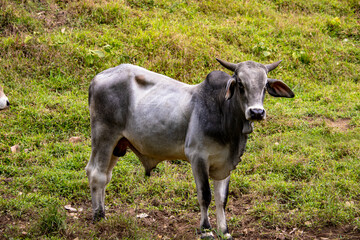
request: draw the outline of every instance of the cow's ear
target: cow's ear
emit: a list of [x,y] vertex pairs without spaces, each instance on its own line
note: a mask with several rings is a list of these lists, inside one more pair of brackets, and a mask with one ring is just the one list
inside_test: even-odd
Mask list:
[[272,96],[277,97],[281,97],[292,98],[295,96],[291,89],[283,82],[279,80],[275,79],[269,79],[268,77],[266,86],[268,93]]
[[225,100],[230,100],[233,95],[235,90],[236,80],[234,78],[230,78],[227,83],[225,96]]

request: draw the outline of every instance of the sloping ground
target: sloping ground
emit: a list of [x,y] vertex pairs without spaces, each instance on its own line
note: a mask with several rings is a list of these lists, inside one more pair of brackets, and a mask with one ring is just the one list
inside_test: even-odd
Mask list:
[[[294,90],[296,97],[290,100],[266,97],[265,106],[269,114],[266,121],[255,124],[255,131],[251,134],[243,160],[232,174],[228,212],[229,229],[237,239],[359,239],[360,199],[360,88],[359,77],[360,63],[359,32],[360,6],[358,1],[323,0],[315,1],[296,0],[238,1],[171,1],[160,0],[94,1],[57,1],[53,0],[25,1],[0,0],[0,82],[11,102],[11,109],[0,114],[0,238],[61,239],[195,239],[199,221],[199,212],[194,183],[189,165],[178,161],[161,163],[149,179],[144,177],[144,171],[133,153],[121,158],[114,170],[113,178],[107,189],[108,220],[95,224],[91,222],[90,193],[84,169],[90,154],[90,130],[87,103],[87,91],[90,80],[102,70],[127,62],[133,63],[191,84],[201,82],[210,71],[222,69],[215,60],[215,56],[234,62],[249,60],[268,63],[283,59],[281,66],[269,77],[282,79]],[[65,205],[73,205],[79,212],[71,213],[64,209]],[[10,146],[20,144],[20,153],[11,153]],[[75,144],[68,141],[73,135],[83,140]],[[215,228],[214,206],[209,212]],[[137,218],[139,213],[148,213],[148,218]]]

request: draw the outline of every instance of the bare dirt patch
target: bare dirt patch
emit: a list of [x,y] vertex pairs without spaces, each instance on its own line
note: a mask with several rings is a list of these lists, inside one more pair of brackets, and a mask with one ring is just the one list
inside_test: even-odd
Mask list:
[[351,128],[350,124],[351,120],[352,119],[346,118],[340,118],[335,120],[330,118],[314,118],[308,117],[304,120],[310,124],[310,127],[314,127],[323,125],[324,124],[331,129],[338,132],[344,132]]
[[[182,240],[199,239],[198,229],[199,225],[200,215],[199,211],[178,211],[175,213],[165,210],[158,210],[136,209],[124,205],[119,208],[110,208],[107,213],[108,219],[97,223],[92,223],[91,203],[89,202],[74,206],[84,210],[75,215],[67,214],[67,227],[65,231],[57,234],[63,239],[91,239],[95,237],[103,239],[133,239],[131,230],[127,225],[120,221],[113,221],[113,217],[122,215],[134,222],[140,229],[140,235],[143,229],[151,234],[151,239],[164,240],[172,239],[177,240]],[[304,240],[325,240],[346,239],[351,240],[360,239],[360,231],[350,226],[330,227],[320,229],[306,228],[283,228],[285,229],[267,227],[263,225],[253,216],[249,213],[249,209],[251,209],[254,196],[242,195],[244,196],[231,196],[227,208],[227,218],[229,221],[229,229],[234,239],[249,240],[268,240],[272,239],[287,240],[299,239]],[[0,235],[17,238],[32,237],[32,226],[34,219],[28,214],[20,219],[16,219],[10,215],[2,213],[0,216]],[[212,226],[216,228],[216,222],[213,205],[211,211],[210,218]],[[235,216],[240,217],[241,221],[235,224],[230,222],[230,218]],[[145,213],[149,216],[143,218],[136,217],[141,213]],[[0,239],[8,239],[1,236]]]
[[[294,227],[281,229],[277,227],[273,228],[265,227],[253,216],[249,212],[252,206],[252,201],[254,196],[244,196],[240,197],[236,196],[230,197],[227,209],[227,217],[228,221],[233,216],[241,217],[241,222],[234,224],[229,222],[229,230],[234,239],[249,240],[247,239],[262,240],[278,239],[283,240],[290,239],[313,240],[315,239],[322,240],[349,239],[350,240],[360,239],[360,232],[350,226],[334,227],[330,227],[319,229],[308,228],[304,229]],[[109,210],[111,215],[122,214],[132,219],[136,220],[137,225],[152,233],[152,239],[171,239],[180,240],[199,239],[199,234],[198,230],[200,217],[200,212],[186,211],[180,211],[175,214],[165,210],[153,210],[126,208]],[[108,239],[116,239],[110,236],[121,236],[121,234],[116,234],[111,226],[107,226],[106,221],[102,226],[103,233],[112,232],[112,235],[107,235]],[[91,209],[89,208],[85,217],[78,220],[82,221],[91,221]],[[216,228],[216,221],[215,214],[210,214],[211,225]],[[141,213],[145,213],[149,216],[141,219],[135,217]],[[94,229],[96,230],[96,224],[91,224]],[[214,205],[209,212],[214,212]],[[125,229],[118,228],[119,233]],[[101,234],[96,236],[101,238]]]
[[331,119],[325,119],[325,122],[327,126],[337,131],[343,132],[349,129],[350,127],[350,123],[351,119],[346,118],[344,119],[339,119],[335,120]]

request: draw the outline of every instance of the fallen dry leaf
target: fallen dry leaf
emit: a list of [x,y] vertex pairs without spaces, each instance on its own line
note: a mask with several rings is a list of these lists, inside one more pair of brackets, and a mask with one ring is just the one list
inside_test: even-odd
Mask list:
[[20,152],[20,145],[16,144],[18,145],[15,145],[10,148],[12,153],[16,153]]
[[72,212],[77,212],[77,209],[72,207],[70,206],[72,205],[65,205],[64,208],[69,211]]
[[77,143],[82,141],[83,140],[79,137],[71,137],[69,140],[70,143]]

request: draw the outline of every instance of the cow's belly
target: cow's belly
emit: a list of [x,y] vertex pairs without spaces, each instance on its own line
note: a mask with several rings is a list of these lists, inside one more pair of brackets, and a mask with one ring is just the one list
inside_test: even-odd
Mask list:
[[184,152],[184,142],[178,142],[171,139],[165,139],[161,136],[158,137],[154,136],[148,136],[132,134],[132,136],[127,138],[133,147],[140,153],[145,156],[153,159],[162,160],[174,160],[179,159],[186,160]]
[[[179,125],[173,122],[173,124],[165,124],[157,121],[151,120],[146,117],[145,118],[133,120],[137,123],[131,124],[126,129],[124,135],[132,145],[135,149],[143,155],[150,157],[154,159],[163,160],[168,160],[181,159],[185,160],[184,147],[185,140],[186,128],[185,124]],[[138,122],[142,122],[144,124],[139,125]],[[162,119],[157,119],[160,121]]]
[[152,88],[149,90],[137,90],[137,95],[133,97],[129,111],[130,113],[128,117],[124,135],[135,148],[142,154],[151,158],[161,160],[182,159],[186,159],[184,152],[185,139],[189,123],[189,119],[191,114],[191,95],[187,89],[179,89],[164,85],[158,88]]
[[147,108],[140,108],[136,109],[136,113],[128,120],[124,135],[138,151],[142,154],[158,160],[185,159],[184,148],[185,140],[188,124],[188,119],[179,109],[179,107],[167,106],[151,106]]

